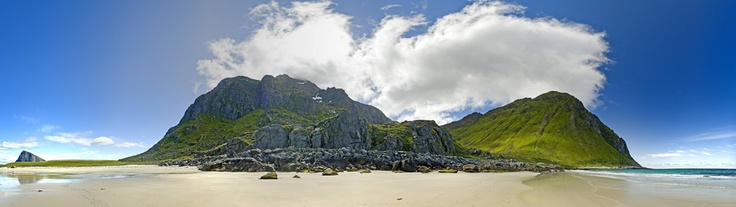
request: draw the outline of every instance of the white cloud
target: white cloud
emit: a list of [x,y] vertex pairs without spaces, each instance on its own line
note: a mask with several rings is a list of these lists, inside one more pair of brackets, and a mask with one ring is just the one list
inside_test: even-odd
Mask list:
[[393,8],[399,7],[402,5],[396,4],[388,4],[390,5],[386,5],[380,8],[384,11],[389,10]]
[[604,33],[592,31],[590,27],[576,23],[559,21],[553,18],[528,18],[523,16],[524,7],[507,3],[481,1],[468,6],[461,11],[441,17],[424,33],[411,37],[402,36],[414,27],[427,24],[423,15],[405,16],[386,16],[369,37],[353,39],[350,21],[352,17],[332,10],[329,2],[306,3],[296,2],[285,8],[274,2],[255,7],[250,13],[261,25],[251,36],[241,41],[225,38],[209,42],[209,48],[215,58],[198,61],[198,73],[206,78],[206,87],[212,89],[222,78],[243,75],[258,79],[265,75],[288,74],[293,77],[307,79],[323,87],[336,86],[344,89],[353,99],[376,106],[390,117],[398,120],[431,119],[441,123],[452,121],[451,113],[467,109],[508,103],[518,98],[533,97],[551,90],[567,92],[577,97],[588,107],[595,106],[599,91],[605,82],[605,77],[597,68],[610,60],[604,56],[609,50]]
[[135,147],[145,148],[145,146],[139,143],[127,142],[123,142],[121,143],[115,144],[116,147],[120,147],[124,148]]
[[44,139],[55,142],[62,143],[73,143],[82,145],[86,146],[107,145],[115,144],[111,138],[102,136],[94,138],[88,138],[93,133],[91,132],[76,132],[72,133],[64,132],[60,132],[55,135],[44,136]]
[[667,153],[649,154],[648,156],[652,158],[664,158],[679,157],[683,157],[684,155],[683,153],[677,152],[667,152]]
[[44,136],[44,139],[55,142],[60,143],[73,143],[86,146],[97,146],[112,145],[116,147],[128,148],[131,147],[146,147],[142,145],[142,144],[124,141],[122,142],[116,142],[114,138],[109,137],[105,136],[99,136],[95,138],[91,138],[93,133],[90,131],[86,132],[75,132],[71,133],[65,132],[60,132],[53,135]]
[[114,144],[114,142],[111,138],[105,137],[98,137],[94,139],[89,143],[92,145],[110,145]]
[[696,135],[689,137],[690,142],[691,141],[699,141],[714,140],[723,139],[736,138],[736,131],[720,131],[716,132],[709,132]]
[[709,156],[712,156],[713,154],[709,152],[704,151],[702,152],[701,153],[701,154]]
[[10,142],[4,141],[0,144],[0,150],[11,149],[25,149],[38,147],[40,145],[35,141],[13,142]]
[[41,132],[46,133],[51,132],[55,130],[60,128],[59,126],[51,125],[44,125],[40,130]]

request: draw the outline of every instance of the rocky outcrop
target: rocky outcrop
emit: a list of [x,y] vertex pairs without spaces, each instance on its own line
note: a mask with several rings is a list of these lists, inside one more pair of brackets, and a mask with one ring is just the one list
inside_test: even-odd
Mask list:
[[30,152],[23,150],[20,154],[18,158],[15,162],[42,162],[47,161],[43,159]]
[[445,129],[440,127],[433,121],[418,120],[420,121],[413,121],[406,124],[412,131],[413,139],[412,148],[412,152],[438,154],[455,154],[455,147],[450,133]]
[[[370,124],[363,118],[353,113],[345,112],[316,126],[292,125],[287,126],[277,125],[262,127],[256,133],[253,148],[265,149],[288,148],[329,148],[333,149],[340,148],[392,151],[405,150],[420,153],[441,154],[450,155],[456,152],[451,135],[448,131],[440,127],[433,121],[413,121],[401,123],[391,123],[379,126]],[[376,129],[384,126],[391,129]],[[381,130],[394,131],[381,133]]]
[[559,166],[546,166],[529,164],[510,159],[506,160],[475,160],[461,157],[400,151],[371,151],[345,148],[335,149],[311,148],[284,148],[263,150],[259,149],[248,150],[236,156],[221,155],[217,156],[205,156],[187,160],[168,161],[158,164],[164,166],[195,166],[204,171],[236,171],[257,172],[284,171],[295,172],[304,171],[321,172],[328,168],[340,171],[349,169],[398,170],[408,172],[425,171],[429,169],[453,169],[462,170],[463,166],[471,166],[479,171],[492,171],[496,170],[509,171],[529,170],[533,171],[548,170],[552,168],[559,168]]

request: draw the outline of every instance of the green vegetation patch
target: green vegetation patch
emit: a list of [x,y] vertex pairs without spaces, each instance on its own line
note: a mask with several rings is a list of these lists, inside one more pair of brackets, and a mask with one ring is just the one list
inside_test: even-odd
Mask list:
[[146,164],[148,163],[134,162],[136,163],[117,161],[119,160],[51,160],[43,162],[17,162],[9,163],[5,165],[0,165],[0,167],[14,167],[12,166],[19,167],[77,167],[100,166],[116,166],[120,165],[141,164]]
[[401,146],[399,148],[406,151],[410,151],[414,139],[412,131],[407,125],[408,121],[403,123],[398,123],[376,124],[370,124],[368,129],[368,133],[374,140],[373,146],[377,146],[383,143],[389,138],[393,138],[397,139],[401,142]]
[[570,95],[556,92],[551,92],[532,99],[521,99],[502,107],[494,109],[479,117],[475,115],[467,120],[445,126],[450,132],[458,144],[465,148],[475,148],[491,152],[492,154],[516,158],[522,161],[553,163],[568,167],[591,166],[640,166],[627,154],[621,153],[613,146],[622,141],[611,129],[606,126],[594,115],[585,109],[579,101]]

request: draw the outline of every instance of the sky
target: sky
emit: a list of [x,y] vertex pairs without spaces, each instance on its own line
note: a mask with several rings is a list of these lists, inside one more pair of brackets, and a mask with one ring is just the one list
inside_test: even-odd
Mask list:
[[632,156],[644,166],[657,168],[688,167],[736,168],[736,62],[736,17],[730,13],[736,9],[734,1],[588,1],[578,0],[544,1],[521,0],[507,1],[278,1],[78,1],[50,2],[33,1],[0,1],[0,131],[0,163],[13,162],[21,150],[28,150],[46,159],[119,159],[145,151],[159,140],[169,128],[175,125],[195,98],[211,89],[223,78],[240,75],[258,79],[265,75],[285,74],[314,82],[321,87],[342,87],[353,99],[376,106],[394,120],[432,119],[441,124],[457,120],[472,112],[484,112],[520,98],[533,97],[551,90],[563,91],[575,96],[628,143]]

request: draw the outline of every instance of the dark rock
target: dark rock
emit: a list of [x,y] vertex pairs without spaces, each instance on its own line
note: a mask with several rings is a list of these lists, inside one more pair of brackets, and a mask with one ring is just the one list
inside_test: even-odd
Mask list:
[[260,179],[278,179],[278,176],[276,172],[269,172],[259,178]]
[[411,172],[444,169],[463,170],[475,172],[484,171],[518,171],[522,170],[537,171],[544,168],[539,165],[531,165],[513,160],[477,160],[453,156],[397,151],[363,151],[346,148],[336,149],[312,148],[279,148],[266,150],[256,149],[247,150],[236,155],[225,154],[216,156],[203,156],[192,159],[161,162],[160,166],[174,166],[178,165],[195,166],[204,171],[234,171],[257,172],[285,171],[296,172],[323,172],[329,168],[333,171],[364,169],[381,170],[389,171],[396,170]]
[[322,174],[324,176],[331,176],[338,175],[338,172],[335,171],[330,168],[327,168],[327,170],[326,168]]
[[294,175],[293,178],[302,178],[298,175]]
[[416,166],[411,160],[405,159],[403,160],[401,160],[399,168],[401,171],[408,172],[415,172],[417,171],[417,167]]
[[423,166],[419,166],[418,169],[419,172],[424,173],[430,173],[432,171],[429,167]]
[[47,161],[43,159],[30,152],[23,150],[20,154],[18,158],[15,162],[42,162]]
[[474,172],[478,172],[480,171],[477,165],[471,164],[467,164],[462,166],[462,171],[467,172],[473,173]]

